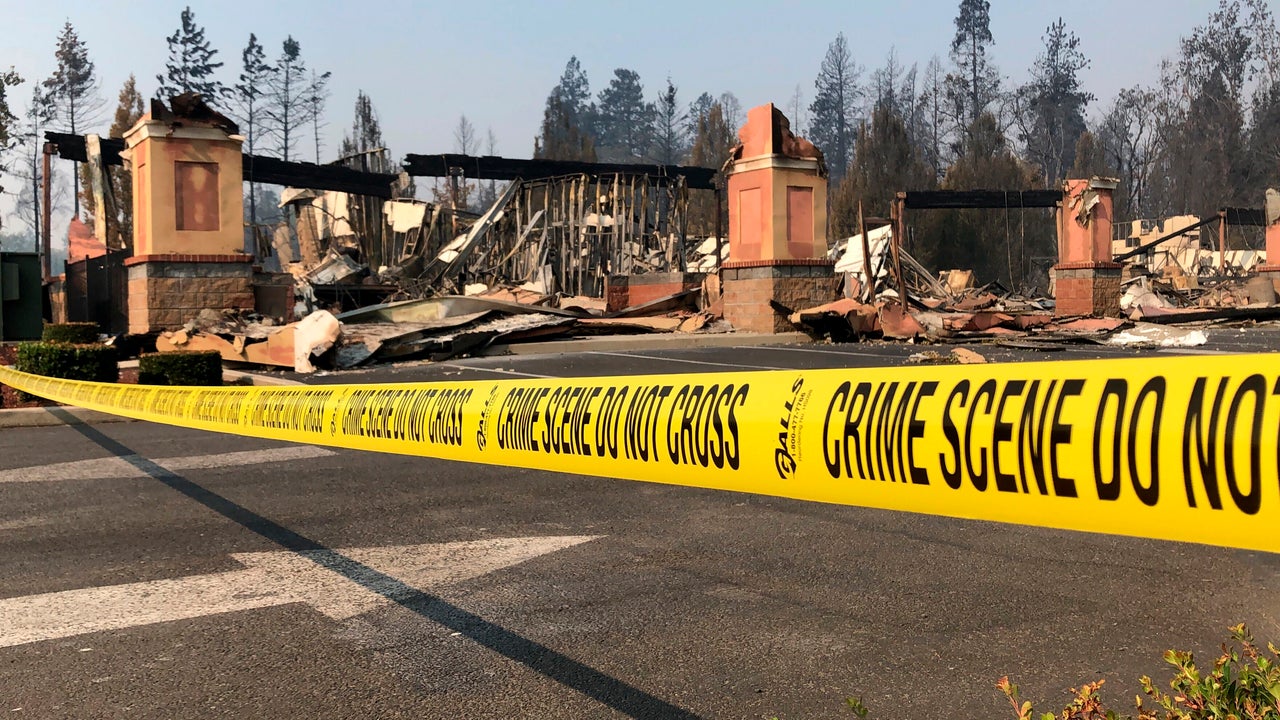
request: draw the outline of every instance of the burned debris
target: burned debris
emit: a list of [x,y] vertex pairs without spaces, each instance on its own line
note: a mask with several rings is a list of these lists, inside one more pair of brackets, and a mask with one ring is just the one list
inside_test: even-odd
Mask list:
[[[447,155],[409,155],[399,172],[368,172],[367,167],[394,171],[382,148],[361,153],[359,167],[285,162],[242,154],[234,129],[195,97],[168,108],[158,106],[119,141],[48,133],[46,152],[86,163],[111,195],[102,166],[134,164],[134,207],[142,223],[130,248],[102,247],[123,257],[106,284],[126,291],[128,333],[153,337],[158,350],[213,349],[229,362],[309,370],[420,358],[440,360],[521,342],[616,333],[803,332],[840,343],[872,339],[947,344],[999,343],[1050,350],[1072,343],[1187,345],[1204,342],[1203,330],[1167,326],[1280,319],[1273,268],[1264,249],[1238,240],[1247,227],[1280,255],[1280,196],[1271,190],[1262,209],[1226,208],[1214,214],[1118,224],[1112,218],[1113,179],[1071,179],[1060,189],[897,192],[888,219],[858,215],[858,233],[828,241],[827,170],[821,151],[792,133],[786,118],[772,104],[753,108],[722,169]],[[921,247],[910,231],[917,212],[954,209],[1042,213],[1056,218],[1058,253],[1042,292],[976,276],[972,268],[929,268],[908,250]],[[240,180],[283,185],[277,201],[285,219],[273,225],[240,224]],[[691,236],[690,209],[694,193],[705,193],[727,212],[727,232]],[[919,362],[981,362],[981,353],[958,347],[951,354],[920,354]],[[54,308],[75,309],[66,279],[49,278]],[[414,183],[426,177],[436,184],[430,200],[421,198]],[[172,167],[141,161],[161,151],[177,160]],[[477,183],[486,183],[486,202],[473,204]]]

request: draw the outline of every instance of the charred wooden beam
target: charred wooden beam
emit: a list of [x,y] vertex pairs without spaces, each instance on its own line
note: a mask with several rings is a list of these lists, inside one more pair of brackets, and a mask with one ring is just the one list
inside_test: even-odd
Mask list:
[[1267,225],[1265,210],[1260,208],[1224,207],[1219,210],[1229,225],[1263,227]]
[[[392,197],[391,187],[398,177],[393,174],[370,173],[339,166],[284,161],[277,158],[244,154],[243,159],[243,180],[259,183],[342,192],[384,198]],[[46,140],[56,146],[59,158],[80,162],[88,162],[85,137],[73,134],[46,132]],[[104,137],[100,142],[103,165],[122,165],[120,154],[124,149],[124,140]]]
[[987,209],[1052,208],[1061,202],[1063,196],[1060,190],[940,190],[936,191],[909,191],[898,195],[905,198],[905,209]]
[[472,156],[456,154],[423,155],[410,154],[405,157],[404,167],[410,176],[435,177],[448,177],[454,168],[460,169],[467,178],[473,180],[527,180],[581,174],[595,176],[619,174],[645,176],[660,185],[668,178],[684,177],[687,187],[694,189],[714,189],[713,181],[716,171],[707,167],[619,163],[600,163],[537,159],[517,159],[489,156]]

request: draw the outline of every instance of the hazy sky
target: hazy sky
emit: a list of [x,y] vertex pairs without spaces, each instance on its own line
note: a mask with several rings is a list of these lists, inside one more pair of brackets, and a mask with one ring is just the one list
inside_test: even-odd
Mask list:
[[[893,2],[757,2],[582,1],[357,2],[272,0],[254,2],[194,0],[190,5],[224,64],[223,82],[234,81],[249,33],[254,32],[273,58],[289,33],[298,41],[311,68],[333,72],[323,162],[333,158],[359,88],[371,96],[380,116],[388,144],[396,155],[453,151],[452,129],[464,112],[482,136],[491,127],[497,138],[498,155],[529,157],[546,97],[571,54],[579,56],[595,94],[618,66],[637,70],[651,99],[670,74],[686,103],[702,91],[736,93],[744,108],[771,101],[785,107],[798,83],[808,101],[823,53],[838,31],[847,34],[856,59],[870,70],[881,64],[892,47],[907,66],[916,61],[922,68],[934,53],[946,59],[958,0],[897,0]],[[1085,73],[1085,86],[1105,103],[1119,88],[1156,81],[1158,60],[1176,53],[1179,37],[1205,21],[1216,0],[1143,0],[1076,6],[1033,0],[993,0],[991,11],[995,63],[1009,80],[1021,83],[1040,48],[1044,30],[1066,6],[1077,10],[1065,19],[1093,64]],[[64,21],[71,21],[88,47],[110,105],[126,77],[134,72],[144,93],[152,92],[168,54],[165,38],[177,28],[184,3],[153,0],[0,0],[4,52],[0,65],[13,65],[29,82],[47,77],[53,68],[54,41]],[[31,95],[29,84],[12,91],[19,105]]]

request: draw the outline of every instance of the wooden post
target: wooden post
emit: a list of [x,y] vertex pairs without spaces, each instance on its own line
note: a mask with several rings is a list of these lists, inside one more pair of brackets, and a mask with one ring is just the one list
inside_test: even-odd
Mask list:
[[907,306],[907,293],[903,278],[899,248],[905,233],[905,193],[899,193],[892,206],[891,218],[893,222],[893,226],[891,242],[892,258],[894,266],[894,275],[899,295],[898,299],[904,310]]
[[1225,248],[1227,231],[1226,210],[1221,208],[1218,212],[1219,219],[1218,226],[1219,273],[1220,275],[1225,276]]
[[864,256],[864,262],[865,286],[860,294],[860,298],[865,297],[867,302],[874,301],[874,279],[871,261],[869,240],[864,216],[862,200],[859,200],[858,209],[858,217],[862,248]]
[[41,207],[42,217],[41,258],[43,278],[44,282],[48,282],[52,279],[51,266],[51,234],[50,230],[51,218],[51,155],[57,151],[56,146],[51,143],[46,142],[43,147],[42,208]]

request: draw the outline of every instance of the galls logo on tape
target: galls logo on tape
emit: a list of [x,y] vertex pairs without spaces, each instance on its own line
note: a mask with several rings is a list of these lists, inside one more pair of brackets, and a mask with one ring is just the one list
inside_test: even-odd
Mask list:
[[795,473],[800,457],[800,443],[799,432],[803,422],[805,409],[812,391],[803,391],[804,380],[801,376],[795,380],[791,387],[791,396],[784,405],[780,422],[781,430],[778,434],[778,443],[775,449],[775,468],[780,479],[787,480]]

